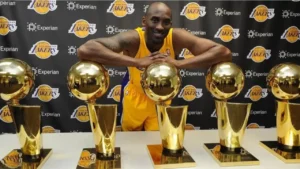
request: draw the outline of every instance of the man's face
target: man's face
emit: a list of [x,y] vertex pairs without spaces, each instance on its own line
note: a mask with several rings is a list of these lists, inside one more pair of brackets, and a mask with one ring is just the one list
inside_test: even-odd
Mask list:
[[170,12],[165,10],[161,10],[157,9],[158,10],[154,10],[145,17],[143,21],[143,24],[146,30],[147,37],[147,41],[149,41],[155,44],[159,44],[163,43],[164,39],[167,35],[172,25],[171,18],[171,14]]

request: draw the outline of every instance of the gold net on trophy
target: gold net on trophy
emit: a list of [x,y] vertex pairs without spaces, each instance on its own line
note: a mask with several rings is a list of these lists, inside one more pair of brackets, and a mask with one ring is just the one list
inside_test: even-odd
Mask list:
[[[26,97],[33,87],[34,83],[35,77],[30,66],[26,63],[18,59],[10,58],[5,58],[0,60],[0,96],[2,100],[6,101],[14,124],[19,141],[20,145],[20,149],[16,149],[12,150],[9,154],[2,159],[0,165],[0,169],[16,168],[29,169],[36,169],[41,168],[46,161],[52,153],[52,149],[44,149],[43,144],[41,132],[41,105],[24,105],[19,103],[20,100]],[[12,156],[18,159],[16,164],[10,164],[9,160]]]
[[268,90],[272,93],[275,98],[276,119],[277,141],[261,141],[260,144],[270,152],[280,159],[286,163],[300,163],[300,114],[299,112],[300,108],[300,104],[291,102],[292,101],[300,97],[300,66],[296,64],[292,63],[282,63],[275,66],[270,70],[268,75],[266,79]]
[[95,62],[85,61],[80,61],[73,65],[70,69],[67,77],[68,87],[71,93],[78,99],[86,102],[89,114],[90,123],[92,132],[94,138],[95,148],[84,148],[81,154],[82,157],[87,153],[91,154],[91,156],[95,156],[97,158],[95,160],[87,164],[83,163],[79,160],[77,168],[85,168],[110,169],[121,168],[121,155],[120,148],[115,146],[116,127],[117,113],[117,104],[96,104],[97,99],[103,96],[106,92],[109,86],[109,81],[110,81],[108,73],[104,66]]
[[154,167],[158,168],[162,167],[167,168],[190,167],[196,166],[195,162],[184,147],[183,144],[184,139],[185,129],[188,107],[188,105],[175,106],[171,104],[172,99],[177,95],[180,89],[181,85],[181,78],[178,69],[173,65],[168,63],[163,62],[155,63],[148,66],[144,71],[142,75],[141,84],[145,93],[149,98],[155,102],[161,139],[163,144],[153,145],[147,145],[148,151],[153,163]]
[[231,62],[224,62],[212,66],[209,69],[206,76],[206,86],[207,90],[211,93],[214,98],[217,118],[218,134],[219,134],[220,142],[218,143],[205,143],[204,147],[213,157],[217,161],[220,166],[234,166],[251,165],[255,165],[259,164],[259,161],[245,149],[242,146],[243,139],[248,120],[250,113],[252,103],[243,103],[229,102],[230,99],[237,97],[242,90],[245,83],[245,79],[244,74],[241,68],[237,65]]

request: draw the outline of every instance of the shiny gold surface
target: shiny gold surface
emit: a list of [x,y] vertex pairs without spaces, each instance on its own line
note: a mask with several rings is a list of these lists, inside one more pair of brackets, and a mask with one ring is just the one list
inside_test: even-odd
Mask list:
[[113,155],[115,147],[116,123],[117,115],[117,105],[115,104],[110,104],[112,105],[106,104],[92,104],[88,103],[88,109],[90,118],[91,128],[94,136],[94,140],[96,148],[97,153],[100,153],[108,157]]
[[183,144],[185,131],[186,120],[187,116],[188,106],[173,106],[157,105],[157,109],[159,125],[162,142],[163,147],[168,149],[171,150],[179,150],[183,148]]
[[183,148],[183,151],[182,156],[174,157],[176,156],[168,156],[163,154],[163,149],[162,145],[147,145],[147,147],[148,153],[151,158],[152,163],[155,169],[160,169],[175,168],[179,168],[196,167],[196,164],[194,160],[189,154],[185,148]]
[[230,154],[225,154],[220,151],[220,144],[218,143],[207,143],[203,145],[205,149],[215,160],[221,166],[243,166],[254,165],[258,165],[260,164],[259,160],[247,151],[246,149],[242,148],[241,149],[240,153]]
[[67,78],[68,83],[68,87],[72,94],[77,98],[81,100],[86,101],[88,108],[89,115],[91,128],[94,136],[94,140],[97,153],[101,154],[108,157],[112,156],[114,152],[116,127],[117,105],[113,104],[109,105],[95,104],[97,99],[105,94],[109,86],[109,76],[107,70],[101,65],[95,62],[85,61],[80,61],[72,66],[69,71]]
[[36,105],[32,106],[20,105],[8,105],[10,110],[14,125],[15,125],[16,130],[19,140],[21,146],[21,150],[23,155],[39,155],[43,146],[42,145],[41,124],[41,106]]
[[224,101],[221,101],[215,100],[216,109],[218,125],[218,128],[220,140],[220,144],[226,147],[231,148],[240,148],[241,146],[244,134],[247,124],[250,113],[251,105],[253,104],[249,103],[232,103]]
[[211,67],[210,68],[207,73],[206,78],[206,87],[209,92],[216,98],[221,100],[225,100],[230,99],[235,97],[240,93],[244,86],[245,80],[244,74],[241,68],[235,64],[230,62],[226,62],[218,64],[217,64]]
[[142,76],[141,84],[142,86],[144,91],[148,97],[156,102],[161,102],[168,101],[174,98],[178,93],[180,89],[181,83],[181,78],[178,70],[175,66],[168,63],[162,62],[158,63],[154,63],[147,67],[144,72]]
[[276,120],[277,132],[278,142],[284,145],[289,146],[300,146],[300,104],[296,103],[290,103],[286,101],[282,101],[276,100]]
[[97,151],[93,148],[84,148],[82,152],[77,166],[76,169],[121,169],[121,154],[120,147],[116,147],[114,151],[114,159],[112,160],[105,160],[97,159],[96,156]]
[[276,141],[261,141],[259,144],[268,151],[279,159],[286,163],[300,163],[300,152],[289,152],[283,151],[279,149],[278,148],[278,142]]
[[271,69],[266,79],[267,83],[268,90],[272,92],[273,95],[277,98],[282,100],[286,100],[295,99],[300,97],[300,66],[292,63],[283,63],[275,66]]
[[25,97],[30,91],[34,85],[34,83],[35,77],[32,70],[30,66],[24,62],[20,60],[12,58],[5,58],[0,60],[0,98],[13,104],[18,104],[19,100]]
[[52,149],[43,149],[42,154],[41,152],[41,157],[39,160],[30,162],[25,162],[27,161],[22,160],[22,153],[20,149],[14,149],[2,159],[0,161],[0,169],[37,169],[41,169],[52,153]]
[[84,101],[91,102],[95,102],[95,100],[105,94],[109,86],[109,76],[107,71],[103,66],[99,64],[94,62],[84,61],[80,61],[73,65],[70,69],[67,78],[68,83],[68,87],[72,94],[77,98]]

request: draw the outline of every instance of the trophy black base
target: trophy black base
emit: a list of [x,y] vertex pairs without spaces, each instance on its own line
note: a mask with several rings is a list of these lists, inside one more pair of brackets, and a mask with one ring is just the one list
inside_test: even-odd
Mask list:
[[194,160],[189,154],[185,148],[182,149],[184,150],[177,152],[176,152],[169,150],[164,149],[162,145],[158,144],[159,145],[147,145],[147,149],[153,165],[155,169],[164,169],[179,168],[196,167],[196,164]]
[[249,166],[258,165],[260,164],[259,160],[242,147],[236,150],[238,150],[239,151],[233,150],[224,150],[219,143],[205,143],[204,145],[204,149],[208,152],[219,165],[219,166],[223,167],[238,166]]
[[41,151],[41,155],[39,156],[28,156],[22,155],[22,153],[20,149],[14,149],[3,158],[0,163],[0,169],[12,169],[10,168],[19,169],[33,169],[31,168],[37,169],[41,169],[44,164],[52,154],[52,149],[42,149]]
[[78,162],[77,167],[76,169],[121,169],[121,151],[120,147],[115,147],[115,151],[113,156],[111,157],[105,157],[100,155],[102,154],[97,154],[96,149],[94,148],[85,148],[82,150],[80,158]]
[[300,163],[300,152],[299,150],[291,151],[286,151],[282,150],[283,147],[276,141],[261,141],[260,144],[263,147],[272,154],[281,160],[285,163]]

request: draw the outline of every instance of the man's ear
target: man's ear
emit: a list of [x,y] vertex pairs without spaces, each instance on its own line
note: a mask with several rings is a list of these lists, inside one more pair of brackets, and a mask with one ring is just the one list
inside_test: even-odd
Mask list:
[[145,27],[146,23],[146,17],[144,15],[142,18],[142,26]]

